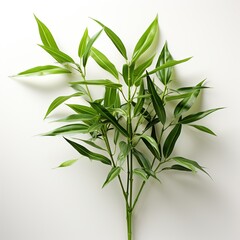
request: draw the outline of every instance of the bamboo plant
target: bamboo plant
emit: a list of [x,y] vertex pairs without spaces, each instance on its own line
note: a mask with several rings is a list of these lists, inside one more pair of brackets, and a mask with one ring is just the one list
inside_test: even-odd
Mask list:
[[[126,208],[127,232],[128,240],[132,240],[132,216],[140,196],[146,184],[150,178],[160,182],[160,176],[163,171],[170,171],[195,172],[199,170],[207,173],[202,166],[193,160],[173,154],[174,148],[183,128],[190,127],[215,136],[215,132],[204,126],[194,123],[221,108],[189,113],[200,93],[206,87],[203,80],[196,85],[178,88],[174,87],[172,74],[174,66],[185,62],[191,59],[174,60],[166,42],[158,55],[154,64],[155,54],[146,58],[148,50],[157,39],[158,31],[158,17],[155,18],[137,42],[131,56],[129,56],[123,42],[114,31],[97,20],[93,19],[101,28],[95,35],[89,36],[88,29],[85,30],[79,44],[78,53],[79,58],[76,62],[72,57],[60,50],[53,36],[47,26],[35,16],[42,44],[38,45],[54,58],[58,64],[34,67],[18,74],[18,76],[25,76],[59,74],[69,74],[78,72],[79,80],[68,82],[74,92],[68,96],[59,96],[51,103],[45,115],[45,119],[61,104],[76,97],[74,104],[67,103],[65,108],[70,108],[73,113],[57,120],[66,124],[43,135],[48,136],[62,135],[65,139],[80,155],[103,164],[110,169],[103,186],[104,187],[113,180],[118,181]],[[126,63],[119,69],[100,51],[93,46],[101,34],[106,34]],[[89,79],[87,74],[89,57],[93,59],[97,65],[107,72],[109,79]],[[101,87],[103,94],[100,99],[93,99],[91,91],[98,91]],[[64,161],[59,167],[71,166],[77,159]],[[135,180],[143,182],[140,187],[135,184]],[[75,101],[80,97],[83,99],[78,105]],[[86,134],[86,138],[82,139],[81,134]]]

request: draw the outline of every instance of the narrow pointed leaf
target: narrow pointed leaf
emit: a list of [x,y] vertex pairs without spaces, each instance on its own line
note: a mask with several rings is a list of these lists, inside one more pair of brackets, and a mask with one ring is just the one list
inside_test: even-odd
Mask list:
[[93,141],[87,140],[76,138],[74,139],[79,140],[95,148],[99,149],[103,151],[107,151],[106,150],[95,143]]
[[82,81],[70,82],[70,84],[74,85],[78,84],[87,85],[100,85],[109,87],[116,88],[122,87],[122,85],[118,83],[115,83],[107,79],[102,79],[98,80],[90,80]]
[[153,101],[153,106],[157,115],[162,123],[164,125],[166,121],[166,115],[163,103],[161,99],[157,93],[157,92],[151,79],[148,74],[147,77],[147,83],[149,92],[151,95],[152,103]]
[[191,93],[184,93],[182,94],[174,95],[166,96],[165,99],[167,101],[177,100],[190,97],[191,95]]
[[121,168],[119,167],[113,167],[109,173],[106,180],[103,185],[102,188],[104,187],[118,176],[119,176],[120,172],[121,172]]
[[71,73],[71,71],[65,68],[60,67],[51,65],[47,65],[43,66],[39,66],[26,70],[22,72],[18,73],[18,76],[41,76],[53,74],[60,74]]
[[90,132],[88,130],[89,127],[87,125],[83,124],[68,124],[70,125],[66,125],[53,130],[47,133],[43,134],[43,136],[53,136],[65,134],[80,133],[86,133]]
[[105,55],[95,48],[93,46],[91,50],[91,55],[94,60],[95,60],[98,65],[111,74],[117,79],[119,78],[118,76],[118,72],[116,68]]
[[77,93],[67,96],[60,96],[55,99],[50,105],[46,113],[44,118],[45,118],[55,109],[61,104],[69,99],[73,97],[77,97],[82,95],[82,93]]
[[181,124],[177,124],[171,131],[165,141],[163,147],[163,153],[166,159],[167,158],[169,157],[173,150],[177,140],[181,132],[182,125]]
[[158,30],[158,18],[157,16],[147,29],[142,36],[141,36],[134,49],[133,56],[133,57],[132,61],[134,62],[149,48],[152,44],[157,34]]
[[116,127],[119,131],[120,132],[125,136],[128,137],[128,133],[118,122],[114,117],[108,110],[98,103],[94,102],[93,102],[91,103],[90,103],[93,108],[103,117],[111,122],[112,125]]
[[74,63],[74,61],[71,57],[59,50],[51,47],[40,45],[39,46],[41,47],[46,51],[55,59],[56,59],[56,61],[62,64],[63,63]]
[[78,159],[71,159],[73,160],[69,160],[64,162],[58,166],[58,168],[67,167],[72,165],[78,161]]
[[80,42],[78,51],[78,55],[81,59],[83,56],[84,52],[85,52],[88,40],[88,29],[86,28]]
[[102,30],[100,31],[93,36],[88,42],[83,55],[83,66],[85,67],[87,63],[87,61],[90,55],[92,46],[99,36],[101,34]]
[[68,116],[64,118],[59,119],[55,122],[75,122],[84,121],[93,120],[97,118],[97,116],[93,116],[92,114],[84,114],[80,113],[82,114],[73,114]]
[[104,106],[107,107],[113,106],[115,103],[116,97],[116,93],[117,93],[115,88],[113,88],[105,87],[104,102]]
[[140,168],[137,168],[133,170],[133,173],[140,177],[143,181],[147,181],[148,180],[148,176],[144,170]]
[[195,128],[203,132],[216,136],[216,135],[213,131],[206,127],[201,125],[188,125]]
[[186,171],[190,172],[188,171],[192,172],[192,169],[190,169],[181,165],[176,164],[174,165],[170,166],[172,167],[166,167],[161,170],[161,171],[168,170],[174,170],[182,171]]
[[[139,114],[142,108],[143,108],[144,102],[145,99],[143,98],[138,98],[136,105],[134,108],[134,116],[137,116],[138,112]],[[143,80],[140,86],[139,93],[138,91],[138,96],[140,95],[144,95],[145,93],[144,84]]]
[[[197,89],[193,91],[190,95],[185,98],[180,102],[178,104],[174,110],[174,115],[177,116],[178,116],[187,111],[190,109],[196,100],[201,90],[202,89],[196,88]],[[196,87],[201,87],[205,80],[201,81],[199,84],[198,83]]]
[[137,160],[140,166],[144,168],[145,169],[149,170],[150,172],[151,168],[151,165],[148,159],[139,151],[135,149],[133,149],[133,153]]
[[77,113],[82,114],[90,114],[94,116],[98,113],[92,108],[84,105],[72,104],[67,104],[68,108],[69,107]]
[[157,159],[160,159],[160,153],[158,145],[156,141],[150,136],[146,135],[142,135],[140,136],[143,141],[145,144]]
[[100,161],[105,164],[111,165],[111,163],[110,159],[109,159],[103,155],[89,151],[88,149],[81,145],[66,138],[63,138],[74,148],[82,155],[87,157],[92,160]]
[[109,28],[97,20],[93,19],[96,22],[103,27],[104,31],[116,47],[123,57],[127,60],[127,56],[126,49],[123,43],[119,37]]
[[181,120],[180,119],[179,123],[184,124],[186,124],[197,121],[216,111],[224,108],[214,108],[216,109],[212,109],[205,111],[200,112],[193,114],[191,114],[185,117]]
[[131,64],[129,67],[128,64],[124,64],[122,70],[122,72],[123,78],[127,86],[132,86],[134,81],[134,70],[135,64]]
[[119,149],[120,151],[118,156],[118,160],[122,162],[123,161],[125,160],[131,149],[131,146],[125,142],[123,141],[122,140],[119,144]]
[[43,45],[46,46],[53,48],[58,49],[58,47],[55,41],[53,36],[50,31],[43,22],[42,22],[34,15],[35,18],[37,22],[40,36],[42,41]]
[[195,171],[195,167],[196,168],[202,171],[208,175],[210,178],[210,175],[204,170],[202,166],[201,166],[195,161],[181,157],[173,157],[172,159],[177,162],[186,167],[192,170],[193,171]]
[[[171,54],[168,49],[167,43],[166,42],[161,52],[156,65],[156,68],[160,67],[165,64],[169,61],[173,60]],[[164,85],[168,84],[170,80],[172,72],[172,68],[170,66],[169,68],[165,68],[156,72],[156,74],[157,76]]]

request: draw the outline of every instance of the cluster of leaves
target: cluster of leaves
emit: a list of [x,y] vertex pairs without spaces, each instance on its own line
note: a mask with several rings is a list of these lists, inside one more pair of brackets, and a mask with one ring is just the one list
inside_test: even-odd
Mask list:
[[[67,74],[77,70],[80,76],[80,81],[70,82],[70,86],[76,91],[71,95],[57,97],[50,105],[46,113],[45,118],[60,105],[69,99],[84,96],[87,104],[66,104],[74,113],[58,120],[67,124],[44,134],[45,136],[68,135],[65,139],[79,154],[93,160],[99,161],[110,166],[110,171],[103,186],[118,177],[129,211],[132,211],[137,201],[145,182],[151,177],[157,180],[161,171],[170,170],[193,172],[197,170],[206,171],[197,162],[180,156],[172,156],[174,148],[184,126],[189,126],[209,134],[215,135],[213,131],[204,126],[194,123],[221,108],[219,108],[188,114],[190,110],[201,92],[205,88],[203,80],[195,86],[182,87],[177,89],[171,88],[173,66],[187,61],[191,58],[180,60],[174,60],[168,49],[167,42],[163,47],[154,67],[151,68],[155,55],[145,59],[146,52],[152,45],[158,33],[158,20],[157,16],[140,38],[135,47],[131,59],[127,55],[127,51],[121,39],[109,28],[97,20],[92,19],[101,26],[101,30],[91,37],[86,28],[81,39],[78,50],[79,61],[77,62],[68,55],[60,50],[50,31],[45,24],[35,17],[37,22],[42,43],[41,47],[57,61],[60,66],[49,65],[32,68],[18,74],[22,76],[57,74]],[[117,69],[113,63],[101,52],[93,46],[95,42],[102,33],[106,34],[118,51],[126,61],[121,70]],[[87,78],[87,64],[90,57],[103,69],[111,75],[111,79],[102,79],[92,80]],[[96,85],[105,89],[102,99],[93,99],[88,85]],[[133,181],[134,177],[141,177],[143,184],[137,195],[133,198]],[[78,160],[74,159],[62,163],[60,167],[70,166]],[[76,137],[75,134],[87,134],[90,138],[87,140]],[[122,85],[126,85],[127,92],[124,92]],[[156,81],[152,80],[155,75]],[[111,135],[114,139],[109,139]]]

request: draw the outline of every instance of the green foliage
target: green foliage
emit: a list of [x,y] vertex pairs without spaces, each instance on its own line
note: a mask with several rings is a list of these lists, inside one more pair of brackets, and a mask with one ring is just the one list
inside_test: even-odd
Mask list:
[[[175,88],[172,73],[174,66],[188,61],[191,58],[185,58],[181,60],[174,60],[166,42],[160,53],[156,53],[147,57],[148,49],[152,48],[158,34],[158,17],[156,17],[139,39],[133,51],[132,58],[128,57],[126,49],[122,41],[114,31],[99,21],[95,20],[102,29],[90,38],[88,28],[84,31],[78,47],[78,61],[74,59],[60,50],[57,45],[52,34],[45,24],[35,17],[37,22],[42,43],[41,47],[53,57],[61,66],[46,65],[29,69],[18,74],[18,76],[26,76],[70,73],[77,70],[79,74],[79,79],[68,83],[76,91],[68,96],[59,96],[51,103],[45,115],[45,119],[62,104],[75,98],[76,102],[64,105],[75,112],[55,121],[68,123],[42,135],[49,136],[68,135],[68,138],[63,137],[80,155],[110,166],[110,168],[103,187],[117,178],[126,203],[129,236],[131,240],[131,216],[144,186],[150,177],[158,181],[162,171],[171,170],[182,172],[195,172],[199,170],[208,174],[196,161],[181,157],[172,156],[173,152],[177,152],[177,141],[181,141],[182,126],[190,127],[215,136],[213,131],[202,125],[191,124],[222,108],[216,108],[189,114],[202,91],[207,88],[202,81],[194,86]],[[106,55],[93,46],[103,31],[123,58],[124,62],[119,69],[108,59]],[[110,79],[87,79],[87,64],[90,57],[105,71],[110,74]],[[94,91],[103,90],[103,96],[99,99],[94,99],[91,93],[93,87]],[[78,160],[74,159],[63,163],[58,167],[66,167],[73,164]],[[142,185],[138,190],[134,183],[135,176],[142,180]],[[83,96],[83,103],[76,103],[77,97]],[[155,56],[157,56],[155,67],[151,67]],[[83,140],[78,135],[86,134]],[[174,161],[172,165],[163,165]],[[75,139],[78,143],[69,139],[69,138]]]

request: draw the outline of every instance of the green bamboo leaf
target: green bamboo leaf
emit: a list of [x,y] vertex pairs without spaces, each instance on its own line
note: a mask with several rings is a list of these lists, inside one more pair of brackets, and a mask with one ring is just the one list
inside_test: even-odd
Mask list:
[[195,128],[203,132],[216,136],[216,135],[213,131],[208,128],[204,126],[198,125],[188,125]]
[[123,162],[125,160],[131,149],[131,146],[125,142],[124,141],[120,141],[122,142],[119,142],[119,150],[120,150],[117,160]]
[[120,108],[121,106],[121,101],[119,93],[119,91],[116,92],[116,97],[114,103],[114,107],[116,108]]
[[115,103],[116,98],[116,94],[117,92],[115,88],[113,88],[105,87],[104,102],[104,106],[107,107],[113,106]]
[[114,179],[118,176],[119,176],[120,172],[121,172],[121,168],[119,167],[113,167],[110,171],[105,182],[104,183],[102,187],[103,188]]
[[171,131],[165,141],[163,147],[163,153],[166,159],[167,158],[168,158],[172,152],[174,148],[176,142],[181,132],[182,125],[181,124],[177,124]]
[[118,74],[118,72],[116,68],[105,55],[95,48],[93,46],[91,49],[91,55],[94,60],[95,60],[98,65],[111,74],[117,79],[119,79]]
[[87,157],[92,160],[100,161],[105,164],[111,165],[111,163],[110,159],[109,159],[103,155],[96,153],[94,153],[88,150],[88,149],[81,145],[66,138],[63,138],[74,148],[82,155]]
[[[137,102],[134,108],[134,116],[137,116],[140,112],[143,107],[145,98],[144,97],[142,98],[138,98]],[[138,94],[138,96],[141,96],[145,94],[144,83],[142,80]]]
[[140,166],[144,168],[144,170],[148,170],[151,171],[151,163],[149,161],[141,152],[134,148],[133,151],[133,153],[138,162]]
[[58,168],[67,167],[72,165],[78,161],[78,159],[71,159],[73,160],[69,160],[64,162],[58,166]]
[[191,114],[185,117],[179,121],[179,123],[184,124],[186,124],[197,121],[216,111],[224,108],[214,108],[216,109],[212,109],[205,111],[200,112],[193,114]]
[[114,88],[118,88],[122,87],[122,85],[118,83],[115,83],[110,80],[106,79],[101,79],[97,80],[90,80],[82,81],[70,82],[70,84],[74,85],[78,84],[87,85],[100,85],[109,87]]
[[181,165],[176,164],[174,165],[170,166],[172,167],[166,167],[161,170],[161,171],[168,170],[174,170],[182,171],[186,171],[190,172],[188,171],[192,172],[192,169],[190,169]]
[[89,40],[86,46],[83,56],[83,66],[85,67],[87,63],[87,61],[90,55],[92,46],[99,36],[101,34],[102,30],[97,33],[91,38]]
[[42,134],[44,136],[53,136],[65,134],[80,133],[87,133],[89,132],[88,128],[90,127],[84,124],[68,124],[70,125],[66,125],[58,128],[46,133]]
[[140,137],[148,148],[153,154],[157,159],[160,159],[160,153],[158,145],[154,138],[150,136],[146,135],[141,135]]
[[204,86],[200,86],[196,85],[198,86],[185,87],[177,88],[179,89],[175,90],[176,92],[185,93],[191,93],[195,91],[195,90],[199,90],[208,88],[210,87]]
[[148,176],[144,170],[145,169],[137,168],[133,170],[133,173],[140,177],[143,181],[147,181],[148,180]]
[[60,74],[71,73],[71,71],[65,68],[60,67],[51,65],[46,65],[44,66],[39,66],[32,68],[29,69],[24,71],[17,74],[17,76],[41,76],[53,74]]
[[132,86],[134,81],[134,70],[135,64],[131,64],[130,67],[128,64],[124,64],[122,70],[122,75],[125,82],[127,86]]
[[166,115],[163,103],[161,99],[157,93],[157,91],[156,91],[153,83],[148,74],[147,77],[147,83],[149,92],[151,95],[152,103],[153,101],[153,106],[157,115],[162,123],[164,125],[166,121]]
[[140,65],[134,70],[134,75],[135,79],[139,79],[141,76],[152,63],[153,59],[154,59],[155,55],[153,56],[152,57],[148,59]]
[[124,58],[127,60],[127,56],[126,49],[123,43],[119,37],[109,28],[97,20],[96,19],[92,19],[96,22],[103,27],[103,28],[105,32],[109,38],[113,43]]
[[39,46],[41,47],[47,52],[55,59],[56,59],[56,61],[62,64],[63,63],[74,63],[74,61],[71,57],[59,50],[51,47],[40,45]]
[[85,52],[88,40],[88,29],[86,28],[80,42],[78,50],[78,55],[81,59],[83,56],[84,52]]
[[167,101],[177,100],[190,97],[191,95],[191,93],[184,93],[182,94],[174,95],[166,96],[165,99]]
[[105,151],[107,150],[103,148],[98,145],[92,141],[91,140],[87,140],[78,138],[73,138],[75,139],[83,142],[95,148],[99,149],[103,151]]
[[46,46],[56,49],[58,49],[58,47],[53,37],[53,36],[50,31],[43,22],[42,22],[34,15],[35,18],[37,22],[40,36],[42,41],[43,45]]
[[157,16],[147,29],[142,36],[141,36],[134,49],[132,62],[134,62],[149,48],[152,44],[157,34],[158,30],[158,18]]
[[204,170],[202,166],[201,166],[195,161],[181,157],[177,156],[179,157],[173,157],[172,159],[177,162],[193,171],[194,172],[196,171],[195,167],[196,168],[204,172],[205,173],[210,177],[210,175]]
[[196,88],[190,95],[186,97],[180,102],[178,104],[174,110],[174,115],[177,116],[178,116],[187,111],[190,109],[196,100],[201,90],[202,89],[197,88],[197,87],[201,87],[205,80],[201,81],[198,85],[197,83]]
[[[140,111],[140,112],[143,116],[148,122],[151,121],[152,118],[149,112],[143,107]],[[132,105],[135,107],[137,103],[133,101],[132,100]]]
[[65,104],[77,113],[80,114],[91,114],[89,115],[95,116],[97,113],[94,109],[88,106],[75,104]]
[[73,122],[84,121],[82,122],[87,121],[97,119],[97,116],[93,116],[92,114],[73,114],[71,115],[70,115],[64,118],[59,119],[55,122]]
[[153,120],[149,121],[144,130],[145,133],[148,129],[149,129],[154,126],[158,123],[160,122],[159,118],[154,118]]
[[[167,42],[166,42],[161,52],[157,61],[156,68],[160,67],[165,64],[169,61],[173,60],[173,59],[170,52],[169,53]],[[169,68],[165,68],[156,72],[156,74],[160,81],[165,85],[167,85],[169,83],[172,73],[172,69],[170,66]]]
[[55,109],[61,104],[69,99],[73,97],[77,97],[82,95],[82,93],[74,93],[74,94],[67,96],[60,96],[55,99],[50,105],[45,115],[44,119]]
[[116,146],[119,138],[120,133],[116,128],[114,132],[114,137],[113,137],[114,139],[114,143]]
[[108,110],[98,103],[97,102],[94,102],[90,103],[93,109],[94,109],[103,117],[109,121],[110,121],[112,125],[116,127],[119,131],[121,133],[125,136],[128,137],[129,134],[128,133],[118,122],[114,117]]

